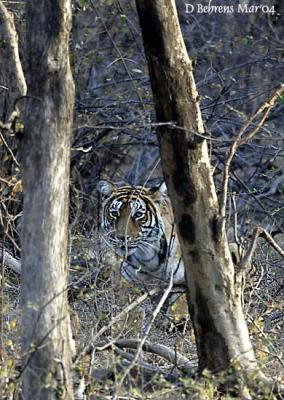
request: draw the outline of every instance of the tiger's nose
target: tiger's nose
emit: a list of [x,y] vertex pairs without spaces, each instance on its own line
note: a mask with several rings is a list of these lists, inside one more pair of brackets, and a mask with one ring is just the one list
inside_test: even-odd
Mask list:
[[118,234],[116,235],[118,240],[122,242],[130,242],[131,240],[131,236],[129,235],[122,234]]

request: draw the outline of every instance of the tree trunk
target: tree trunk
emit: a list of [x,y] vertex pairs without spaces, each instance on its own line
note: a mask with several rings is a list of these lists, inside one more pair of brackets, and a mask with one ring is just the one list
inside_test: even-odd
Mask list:
[[67,228],[68,222],[70,147],[74,99],[74,86],[70,69],[68,44],[71,25],[71,0],[48,0],[41,2],[30,0],[27,4],[27,12],[28,96],[24,122],[25,128],[23,140],[23,173],[24,199],[22,241],[22,304],[23,308],[22,329],[22,349],[24,357],[23,366],[23,399],[73,399],[71,375],[71,361],[68,328],[69,323],[67,297]]
[[0,115],[0,119],[4,122],[9,118],[14,106],[14,102],[17,98],[26,94],[26,84],[22,67],[19,55],[18,42],[18,38],[14,23],[13,14],[9,13],[6,7],[0,1],[0,51],[1,55],[0,62],[0,80],[1,84],[0,91],[1,95],[0,104],[0,110],[2,111],[2,115]]
[[247,371],[257,368],[256,362],[242,308],[240,287],[234,283],[236,277],[226,235],[222,228],[217,197],[212,176],[207,147],[199,104],[199,98],[194,79],[192,64],[187,54],[180,29],[174,0],[136,0],[155,103],[157,122],[165,124],[159,128],[159,141],[163,168],[173,208],[186,271],[188,290],[188,304],[195,332],[200,372],[206,368],[214,372],[228,368],[232,363]]

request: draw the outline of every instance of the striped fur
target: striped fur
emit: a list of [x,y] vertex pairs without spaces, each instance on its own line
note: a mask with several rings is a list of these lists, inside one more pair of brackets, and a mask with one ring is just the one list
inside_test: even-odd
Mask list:
[[116,254],[122,258],[121,269],[122,274],[128,281],[133,282],[147,283],[160,281],[167,282],[173,272],[174,284],[185,284],[184,267],[180,255],[180,247],[174,229],[172,212],[164,183],[158,188],[151,189],[138,186],[134,187],[128,186],[119,187],[108,181],[104,180],[99,182],[98,188],[102,195],[102,217],[101,224],[105,234],[106,241]]

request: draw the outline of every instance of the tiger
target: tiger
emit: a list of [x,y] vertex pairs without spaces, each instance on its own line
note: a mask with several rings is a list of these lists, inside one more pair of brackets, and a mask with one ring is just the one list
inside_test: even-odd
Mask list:
[[128,282],[144,284],[158,283],[167,284],[173,275],[173,285],[185,285],[185,270],[181,255],[181,251],[174,224],[173,214],[165,183],[151,188],[147,188],[143,186],[118,185],[108,180],[101,180],[98,184],[98,189],[102,197],[101,226],[107,243],[117,255],[122,258],[121,269],[121,274]]

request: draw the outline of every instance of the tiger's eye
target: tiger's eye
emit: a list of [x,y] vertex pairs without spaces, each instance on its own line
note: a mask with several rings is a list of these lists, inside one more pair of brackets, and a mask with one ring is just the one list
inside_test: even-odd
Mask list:
[[118,211],[114,210],[110,212],[110,214],[112,218],[116,219],[120,216],[119,215]]
[[134,215],[135,218],[139,218],[143,216],[145,214],[141,211],[136,211]]

